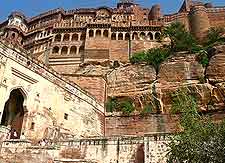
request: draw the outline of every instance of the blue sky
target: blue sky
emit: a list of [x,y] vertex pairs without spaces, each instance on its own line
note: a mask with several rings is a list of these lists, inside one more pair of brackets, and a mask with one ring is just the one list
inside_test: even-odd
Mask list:
[[[57,7],[62,7],[65,9],[72,9],[82,7],[95,7],[104,6],[115,7],[118,1],[119,0],[0,0],[1,1],[0,8],[0,22],[6,19],[9,14],[13,11],[21,11],[27,16],[33,16],[37,15],[42,12],[44,12],[50,9],[59,8]],[[183,1],[184,0],[135,0],[135,2],[140,4],[145,7],[150,7],[154,4],[158,4],[157,3],[161,4],[163,12],[166,14],[169,13],[176,12],[181,5]],[[205,2],[211,2],[216,5],[221,5],[225,6],[225,1],[223,0],[205,0]]]

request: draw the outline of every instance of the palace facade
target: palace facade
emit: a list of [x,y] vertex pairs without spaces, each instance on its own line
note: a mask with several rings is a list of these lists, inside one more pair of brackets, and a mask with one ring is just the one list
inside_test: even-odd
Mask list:
[[[155,5],[150,8],[145,8],[129,0],[120,0],[115,8],[104,7],[94,8],[83,8],[71,10],[57,9],[48,11],[37,16],[29,18],[20,12],[13,12],[9,15],[8,19],[0,24],[0,154],[0,162],[14,162],[53,163],[73,162],[108,163],[166,163],[166,158],[168,137],[167,133],[173,133],[177,128],[177,119],[169,114],[170,100],[167,93],[173,91],[181,84],[188,84],[198,96],[202,108],[210,109],[208,105],[213,103],[219,109],[224,106],[224,86],[217,83],[225,81],[224,72],[224,56],[225,48],[222,46],[216,51],[217,55],[209,62],[209,69],[205,69],[196,60],[195,55],[190,55],[186,58],[182,56],[176,56],[163,64],[158,75],[152,65],[129,65],[129,58],[136,52],[162,46],[169,43],[168,39],[161,40],[160,36],[164,27],[176,21],[183,23],[188,31],[201,41],[206,35],[208,30],[212,27],[225,27],[225,6],[214,6],[210,3],[205,4],[198,1],[185,0],[177,13],[166,15],[162,13],[160,5]],[[106,113],[106,106],[107,98],[116,96],[123,97],[132,97],[137,107],[143,109],[146,103],[160,105],[158,112],[142,117],[139,111],[129,116],[118,113]],[[6,140],[6,136],[11,128],[17,131],[18,137],[25,136],[27,140]],[[35,146],[43,138],[54,144],[49,144],[45,147]],[[204,77],[216,84],[203,83],[199,80]],[[222,119],[224,114],[217,113],[215,119]]]
[[104,7],[94,8],[82,8],[70,10],[65,10],[60,8],[42,13],[34,17],[28,18],[20,12],[15,12],[11,13],[7,20],[0,24],[0,28],[2,32],[1,37],[29,51],[29,54],[42,61],[47,65],[51,66],[56,70],[62,73],[66,74],[70,73],[78,65],[89,60],[98,60],[96,61],[109,60],[127,62],[132,54],[138,51],[160,46],[167,40],[158,41],[163,27],[173,22],[178,21],[183,23],[189,31],[199,39],[203,39],[207,31],[211,27],[225,26],[225,7],[218,7],[214,6],[210,3],[205,4],[198,1],[185,0],[178,12],[167,15],[163,15],[160,5],[155,5],[150,8],[144,8],[132,1],[120,1],[115,8]]

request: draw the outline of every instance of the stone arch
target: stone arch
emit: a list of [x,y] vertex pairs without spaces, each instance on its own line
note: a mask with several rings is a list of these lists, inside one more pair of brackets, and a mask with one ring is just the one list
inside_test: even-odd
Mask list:
[[101,30],[96,30],[96,37],[101,37]]
[[158,40],[160,39],[161,35],[161,33],[160,32],[156,32],[155,35],[155,39]]
[[116,40],[116,33],[112,33],[111,36],[111,40]]
[[140,35],[140,39],[143,40],[145,39],[145,35],[146,36],[144,32],[141,32]]
[[20,138],[23,126],[24,118],[25,113],[28,112],[26,105],[27,105],[27,96],[25,92],[22,88],[23,87],[18,87],[11,89],[9,92],[8,98],[5,104],[2,117],[1,120],[1,125],[11,127],[11,129],[16,131],[17,132],[17,136],[11,135],[11,138],[16,139]]
[[118,38],[118,40],[123,40],[123,33],[119,33]]
[[84,33],[82,33],[80,39],[80,40],[84,41],[86,38],[86,34]]
[[63,55],[67,54],[68,51],[68,47],[67,46],[63,46],[61,52],[62,56]]
[[131,34],[127,33],[125,35],[125,40],[130,40],[130,35]]
[[108,30],[104,30],[103,35],[104,37],[108,37],[109,35],[109,34]]
[[147,39],[149,40],[153,40],[153,36],[152,32],[149,32],[147,35]]
[[69,41],[70,39],[70,35],[69,34],[65,34],[63,38],[63,41]]
[[54,54],[58,54],[59,52],[59,48],[60,47],[57,46],[53,47],[52,53]]
[[89,37],[94,37],[94,31],[93,30],[89,30]]
[[55,37],[55,42],[61,42],[61,34],[57,34]]
[[76,33],[72,35],[72,41],[78,41],[79,37],[77,33]]
[[132,40],[138,40],[138,33],[136,32],[134,32],[132,36]]
[[76,54],[77,48],[76,46],[72,46],[70,49],[70,54]]
[[135,163],[144,163],[145,161],[144,145],[145,144],[140,144],[142,145],[138,145],[138,147],[135,158]]

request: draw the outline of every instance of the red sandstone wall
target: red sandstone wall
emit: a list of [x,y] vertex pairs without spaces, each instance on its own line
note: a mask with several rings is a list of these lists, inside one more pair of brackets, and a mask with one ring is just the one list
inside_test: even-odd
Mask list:
[[224,27],[225,25],[225,11],[223,12],[218,12],[212,13],[208,13],[208,17],[210,22],[210,26],[213,27],[219,27],[217,26],[222,27]]
[[119,60],[123,62],[124,61],[128,61],[129,57],[128,56],[128,41],[126,40],[111,40],[110,49],[110,59],[113,60]]
[[131,117],[125,116],[121,116],[115,117],[107,116],[106,119],[106,136],[125,135],[130,135],[143,136],[144,134],[160,132],[169,132],[173,131],[177,128],[176,119],[170,115],[157,115],[152,114],[144,117],[138,116],[129,116]]
[[[178,131],[178,118],[175,116],[170,115],[166,114],[159,114],[161,115],[155,114],[150,114],[150,115],[142,117],[137,115],[128,117],[129,116],[120,116],[114,117],[110,116],[106,116],[106,127],[105,131],[106,136],[125,135],[129,135],[142,136],[145,134],[150,134],[158,132],[168,133],[174,131]],[[222,112],[212,113],[208,113],[207,115],[212,117],[212,120],[216,122],[220,122],[224,120],[225,116],[225,112],[224,111]]]
[[106,84],[106,81],[101,77],[95,77],[91,76],[91,77],[82,76],[79,76],[75,77],[69,77],[69,79],[77,84],[81,87],[89,92],[96,97],[96,98],[99,102],[104,103],[105,101]]
[[88,38],[85,43],[85,54],[84,58],[87,59],[109,59],[109,55],[110,39],[108,38],[99,37],[95,37],[93,38]]

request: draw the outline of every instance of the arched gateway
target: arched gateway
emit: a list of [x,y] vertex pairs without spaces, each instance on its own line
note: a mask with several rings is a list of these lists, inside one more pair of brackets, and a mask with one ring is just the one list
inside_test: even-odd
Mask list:
[[9,98],[6,102],[4,108],[3,115],[1,121],[1,125],[8,126],[12,127],[11,128],[11,129],[15,129],[18,135],[18,139],[20,137],[21,133],[22,126],[24,117],[25,110],[23,104],[24,104],[25,96],[22,90],[20,89],[15,89],[11,91]]

